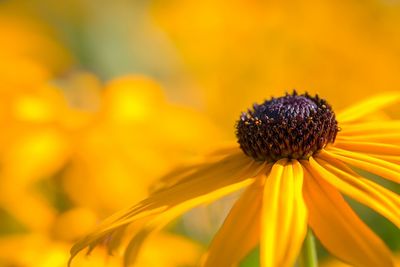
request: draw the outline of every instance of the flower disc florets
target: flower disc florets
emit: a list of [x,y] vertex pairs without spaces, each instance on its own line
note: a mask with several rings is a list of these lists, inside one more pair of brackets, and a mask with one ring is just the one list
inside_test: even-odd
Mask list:
[[259,161],[275,161],[282,158],[299,159],[307,159],[330,143],[334,143],[338,130],[338,124],[331,106],[317,95],[314,98],[307,93],[299,95],[294,90],[293,94],[286,94],[286,96],[271,99],[266,101],[260,105],[254,104],[252,109],[242,114],[236,126],[237,130],[236,134],[241,148],[245,154]]

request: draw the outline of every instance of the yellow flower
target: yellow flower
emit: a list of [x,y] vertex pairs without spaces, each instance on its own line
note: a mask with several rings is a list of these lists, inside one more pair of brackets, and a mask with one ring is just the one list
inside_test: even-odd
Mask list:
[[[0,266],[65,266],[68,256],[68,247],[95,225],[98,220],[120,208],[128,202],[146,196],[151,179],[170,169],[183,154],[188,155],[203,147],[202,138],[212,134],[219,136],[212,124],[197,113],[186,108],[171,104],[166,100],[160,87],[152,79],[132,75],[111,81],[104,88],[93,75],[81,73],[58,83],[68,92],[65,97],[61,89],[46,83],[27,83],[23,87],[16,84],[1,91],[0,124],[4,127],[0,137],[2,172],[0,178],[0,210],[19,224],[26,231],[15,234],[12,227],[0,230],[7,235],[0,235]],[[159,266],[163,264],[191,266],[200,254],[200,247],[187,239],[170,234],[166,234],[153,239],[145,247],[138,261],[141,266]],[[120,258],[104,260],[107,250],[94,252],[94,258],[81,257],[76,266],[119,266]],[[198,142],[189,147],[177,146],[179,139],[188,141],[195,138]],[[163,257],[153,257],[164,253],[160,250],[162,244],[175,244]],[[189,127],[188,131],[175,136],[171,129],[178,127]],[[150,164],[150,159],[155,157],[164,162],[156,168]],[[178,256],[174,248],[188,251],[187,255]],[[153,122],[159,119],[164,120],[159,125]],[[175,152],[167,154],[173,147]]]
[[125,251],[125,265],[129,265],[134,261],[142,242],[150,235],[159,230],[175,218],[195,206],[215,200],[233,192],[246,188],[231,210],[224,223],[212,242],[204,262],[204,266],[235,266],[255,247],[260,244],[261,265],[266,267],[294,265],[309,226],[324,246],[335,256],[356,266],[393,266],[390,251],[377,235],[373,233],[353,211],[343,198],[341,192],[368,206],[400,227],[400,199],[398,195],[363,177],[355,171],[350,166],[378,175],[395,182],[399,182],[400,139],[397,133],[400,128],[399,122],[388,120],[376,122],[364,121],[365,117],[400,99],[400,94],[389,94],[378,96],[342,111],[337,117],[329,104],[320,97],[294,93],[267,101],[242,114],[237,124],[237,136],[240,148],[234,145],[219,150],[199,163],[181,168],[164,177],[153,193],[146,199],[129,209],[116,214],[105,221],[91,234],[75,245],[71,251],[72,258],[85,247],[92,248],[105,240],[113,248],[119,243],[118,238],[128,225],[139,228],[130,238],[130,242]]
[[17,218],[30,229],[43,230],[51,223],[56,211],[48,205],[44,196],[38,192],[34,185],[39,181],[52,176],[64,166],[70,157],[71,149],[70,139],[62,122],[70,116],[66,102],[59,90],[47,84],[35,84],[25,88],[10,86],[5,90],[0,91],[1,100],[0,119],[0,124],[3,130],[0,137],[2,171],[0,177],[0,205]]

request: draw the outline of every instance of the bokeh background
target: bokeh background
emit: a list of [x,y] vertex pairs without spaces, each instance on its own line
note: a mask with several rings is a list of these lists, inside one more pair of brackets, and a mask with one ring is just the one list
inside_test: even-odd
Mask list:
[[[359,100],[384,91],[400,91],[400,0],[278,1],[242,0],[196,1],[188,0],[152,1],[136,0],[72,0],[62,1],[40,0],[0,0],[0,267],[52,267],[65,266],[71,245],[107,216],[145,197],[158,177],[182,163],[193,161],[219,144],[234,141],[234,123],[239,114],[253,103],[294,89],[320,94],[338,110]],[[198,208],[185,215],[147,243],[136,266],[195,266],[235,196],[231,196],[216,203]],[[394,251],[400,250],[400,232],[385,219],[356,203],[351,203],[360,215],[386,242]],[[80,256],[72,266],[120,266],[120,257],[108,257],[100,247],[89,257]],[[245,267],[258,266],[256,250],[242,262]],[[400,117],[400,107],[393,107],[385,116]],[[321,246],[319,256],[323,262],[331,261]],[[393,191],[400,192],[400,186],[386,183]]]

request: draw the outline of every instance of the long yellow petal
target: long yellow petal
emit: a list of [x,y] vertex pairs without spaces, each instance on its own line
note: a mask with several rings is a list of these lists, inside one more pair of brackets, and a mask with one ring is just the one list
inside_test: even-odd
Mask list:
[[246,190],[235,204],[230,212],[221,228],[213,239],[206,259],[204,265],[205,267],[224,266],[230,267],[235,266],[259,243],[260,237],[260,226],[262,202],[264,183],[265,175],[263,174]]
[[294,227],[291,228],[291,232],[289,233],[288,238],[292,240],[289,245],[287,252],[286,257],[293,260],[297,258],[301,249],[303,241],[307,233],[307,229],[308,213],[307,208],[305,202],[303,198],[303,187],[304,173],[302,165],[297,161],[293,161],[293,171],[294,175],[293,177],[295,185],[294,200]]
[[336,139],[335,144],[342,141],[347,142],[372,142],[379,143],[396,145],[400,145],[400,120],[391,120],[389,121],[379,121],[379,124],[377,126],[377,122],[353,123],[343,125]]
[[[124,267],[134,266],[138,254],[143,244],[149,236],[155,234],[176,218],[193,207],[198,205],[221,197],[216,191],[214,196],[206,196],[190,200],[184,203],[182,203],[164,212],[148,222],[145,225],[140,231],[135,234],[125,250],[124,261]],[[238,235],[239,239],[231,243],[236,250],[239,247],[238,242],[243,246],[241,250],[237,250],[235,254],[227,253],[226,261],[229,257],[231,261],[233,257],[232,255],[243,258],[251,249],[255,247],[259,240],[259,221],[256,235],[250,236],[248,225],[243,229],[242,235]],[[263,188],[263,184],[260,175],[265,177],[264,173],[268,173],[271,168],[271,164],[264,167],[257,179],[246,191],[246,192],[250,191],[252,199],[248,202],[242,204],[240,213],[239,215],[241,220],[244,221],[243,216],[244,213],[249,214],[249,206],[257,202],[254,198],[258,196],[253,195],[255,189]],[[226,239],[225,241],[223,237],[222,247],[218,247],[222,250],[215,249],[218,254],[218,260],[224,263],[224,266],[230,266],[225,262],[223,261],[223,257],[220,253],[227,249]],[[233,233],[241,232],[236,225],[228,229],[229,236],[233,236]],[[261,198],[256,206],[254,212],[260,212],[261,209]],[[245,238],[249,238],[250,244],[245,244]],[[256,218],[250,218],[249,224],[253,223]],[[228,188],[222,188],[219,190],[225,196],[224,190]],[[231,191],[238,191],[235,187],[230,188]],[[258,198],[262,197],[262,192],[260,192]],[[222,266],[220,265],[211,265],[208,266]],[[227,220],[229,220],[229,215]]]
[[[135,266],[136,260],[141,248],[148,239],[151,236],[157,233],[169,223],[192,207],[207,201],[205,198],[198,198],[194,199],[170,209],[162,213],[145,223],[140,229],[140,230],[135,232],[127,246],[124,253],[124,267],[130,267]],[[217,198],[220,196],[216,195],[213,197]]]
[[[336,139],[334,146],[330,146],[325,149],[332,152],[345,153],[348,155],[353,152],[361,153],[364,155],[374,158],[396,164],[390,166],[395,166],[400,164],[400,130],[396,133],[391,133],[392,136],[387,135],[383,136],[377,136],[376,140],[373,136],[364,135],[366,136],[355,136],[346,138],[340,137]],[[394,137],[395,134],[398,137]]]
[[377,123],[376,121],[372,122],[368,122],[354,123],[346,124],[342,127],[341,128],[340,135],[352,136],[368,134],[386,134],[392,132],[398,132],[400,129],[400,121],[398,120],[389,120],[387,121],[379,121],[379,127],[377,127]]
[[328,147],[324,152],[344,162],[377,175],[395,182],[400,183],[400,166],[391,162],[372,156],[355,152],[349,151],[344,150],[333,147]]
[[397,165],[400,165],[400,155],[398,156],[379,155],[367,154],[369,156],[377,158],[381,160],[387,161],[388,162],[393,163]]
[[267,178],[264,191],[262,213],[262,228],[260,245],[261,257],[261,266],[266,267],[291,267],[293,266],[300,251],[307,229],[307,212],[302,195],[303,171],[298,161],[279,160],[273,167]]
[[[142,245],[143,238],[165,226],[169,222],[173,219],[179,216],[190,209],[201,204],[211,202],[228,194],[239,190],[247,186],[253,182],[250,178],[237,183],[229,185],[214,191],[180,203],[170,208],[166,208],[163,210],[156,210],[157,216],[153,214],[146,214],[150,219],[149,223],[132,238],[139,241],[133,245],[136,247],[131,251],[137,251]],[[143,219],[144,216],[137,216],[134,221],[126,220],[129,221],[122,224],[117,222],[114,226],[109,226],[105,225],[101,227],[91,235],[88,236],[84,239],[76,244],[71,250],[71,261],[74,256],[87,246],[92,249],[97,245],[109,238],[115,232],[124,227],[128,224]],[[126,261],[130,264],[135,260],[136,252],[131,252],[126,256],[130,259]],[[159,221],[159,224],[154,223]]]
[[364,141],[340,140],[340,139],[335,141],[334,147],[345,150],[373,154],[378,154],[396,156],[400,155],[400,145],[389,144],[370,142],[372,141]]
[[96,231],[79,242],[71,249],[71,257],[73,257],[80,251],[86,247],[100,242],[118,228],[141,219],[163,213],[173,213],[180,214],[198,205],[211,201],[238,190],[251,184],[253,178],[265,167],[265,163],[260,163],[250,160],[235,159],[236,164],[229,164],[225,162],[221,165],[209,167],[209,172],[195,172],[176,184],[163,190],[159,190],[143,201],[126,211],[118,213],[100,225]]
[[360,202],[370,207],[387,218],[399,227],[400,227],[400,197],[394,193],[360,176],[355,173],[343,163],[327,155],[322,154],[314,159],[310,158],[308,163],[304,163],[304,165],[313,176],[321,177],[329,183],[337,188],[342,192]]
[[339,141],[343,141],[347,142],[351,141],[372,142],[380,143],[385,144],[391,144],[400,145],[400,130],[397,131],[399,132],[389,132],[376,134],[366,133],[362,134],[348,135],[344,134],[341,132],[337,137],[335,143]]
[[371,267],[384,266],[390,267],[394,266],[391,257],[390,251],[377,235],[372,232],[360,219],[353,211],[337,190],[326,182],[320,176],[310,175],[309,170],[305,171],[304,192],[304,198],[308,208],[309,214],[309,224],[317,237],[329,252],[340,259],[356,267]]
[[340,123],[355,121],[367,115],[375,112],[388,106],[400,101],[400,93],[395,92],[389,93],[375,96],[370,98],[350,107],[350,108],[344,110],[338,114],[337,118]]
[[243,154],[243,153],[240,149],[236,148],[234,152],[227,156],[220,158],[212,156],[211,159],[202,160],[189,164],[185,166],[181,166],[171,171],[159,179],[152,187],[152,193],[165,189],[185,180],[186,179],[190,179],[194,175],[202,175],[213,172],[220,172],[220,167],[223,166],[227,168],[235,168],[237,164],[249,164],[251,161],[251,159]]

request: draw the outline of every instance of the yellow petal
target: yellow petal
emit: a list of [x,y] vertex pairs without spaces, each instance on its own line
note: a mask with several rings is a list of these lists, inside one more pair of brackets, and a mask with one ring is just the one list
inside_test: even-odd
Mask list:
[[310,158],[309,163],[304,163],[307,169],[313,176],[320,177],[343,192],[361,203],[368,206],[383,215],[399,227],[400,227],[400,197],[394,193],[356,174],[348,166],[333,158],[328,156],[320,155],[317,159]]
[[72,257],[87,246],[92,246],[98,244],[103,239],[121,227],[144,218],[156,215],[161,217],[166,222],[178,216],[188,210],[198,205],[212,201],[247,186],[252,183],[252,179],[260,170],[260,166],[264,167],[264,163],[255,162],[243,155],[248,160],[241,160],[237,158],[232,158],[233,162],[218,164],[209,167],[205,170],[194,173],[190,175],[178,183],[168,188],[156,192],[149,197],[133,207],[117,214],[108,219],[100,225],[96,231],[75,245],[71,250]]
[[[371,158],[378,158],[378,164],[384,164],[385,161],[388,161],[390,165],[389,168],[394,167],[396,170],[396,166],[400,164],[400,132],[398,133],[393,133],[385,135],[371,136],[367,135],[363,136],[355,136],[342,138],[337,138],[333,147],[331,146],[327,148],[328,151],[337,152],[340,154],[346,153],[346,155],[354,154],[351,152],[361,153],[358,155],[364,155]],[[394,165],[390,163],[392,163],[396,164]]]
[[309,224],[317,237],[330,253],[342,260],[356,267],[371,267],[384,266],[391,267],[393,264],[390,251],[386,246],[359,218],[345,201],[338,191],[318,176],[310,175],[308,171],[305,171],[304,192],[304,198],[308,208],[309,214]]
[[353,141],[362,142],[373,142],[387,144],[394,144],[399,145],[400,143],[400,130],[397,132],[390,132],[379,134],[374,134],[366,133],[368,134],[347,135],[343,135],[341,132],[337,137],[335,142],[335,146],[338,142],[344,141],[345,142]]
[[393,163],[397,165],[400,165],[400,155],[398,156],[379,155],[366,154],[369,156],[371,156],[385,161]]
[[391,132],[395,132],[400,130],[400,121],[398,120],[392,120],[388,121],[380,121],[379,123],[379,127],[377,127],[377,122],[367,122],[357,123],[345,124],[345,126],[341,128],[340,135],[344,135],[353,136],[367,134],[365,133],[372,134],[383,134]]
[[400,93],[387,93],[370,98],[350,107],[350,108],[346,109],[338,114],[337,118],[340,123],[355,121],[369,114],[373,113],[390,105],[396,103],[394,102],[400,101]]
[[182,202],[174,207],[167,210],[162,213],[151,220],[136,234],[134,236],[127,248],[125,254],[125,258],[124,262],[126,267],[131,266],[135,263],[136,257],[138,254],[139,250],[149,235],[156,233],[163,228],[170,222],[190,209],[200,204],[212,201],[230,193],[238,190],[248,185],[253,181],[247,180],[239,183],[219,189],[207,195],[191,199],[185,202]]
[[187,166],[183,166],[173,170],[162,177],[152,186],[153,192],[168,188],[175,184],[184,180],[185,179],[190,178],[193,174],[198,175],[203,174],[201,173],[219,172],[221,164],[227,168],[235,168],[239,164],[248,164],[252,160],[248,157],[244,156],[242,151],[238,147],[229,155],[222,158],[223,159],[218,158],[211,160],[202,160],[202,163],[196,162]]
[[264,183],[265,175],[263,174],[250,186],[246,190],[240,198],[235,204],[227,217],[223,225],[214,238],[211,245],[204,265],[205,267],[224,266],[234,266],[240,262],[259,242],[260,236],[260,221]]
[[373,156],[368,155],[355,152],[349,151],[344,150],[333,147],[329,147],[324,152],[344,162],[377,175],[395,182],[400,183],[400,166],[398,165]]
[[170,222],[190,209],[203,203],[210,202],[223,196],[249,185],[252,181],[248,179],[239,183],[224,187],[210,193],[206,195],[190,199],[190,200],[180,203],[173,207],[166,210],[157,216],[153,219],[149,220],[133,237],[133,238],[129,243],[125,252],[124,261],[124,267],[133,266],[135,262],[140,249],[149,236],[156,233],[166,226]]
[[[357,141],[347,140],[347,141],[338,139],[340,140],[335,141],[334,147],[340,148],[340,149],[352,151],[372,154],[376,154],[391,155],[396,156],[400,155],[400,145],[387,144],[368,141]],[[400,139],[400,134],[399,137]]]
[[292,267],[294,264],[298,255],[307,230],[307,211],[303,200],[302,193],[303,173],[302,168],[297,161],[279,160],[273,167],[267,178],[264,191],[262,213],[262,227],[260,247],[261,255],[261,266],[266,267]]

